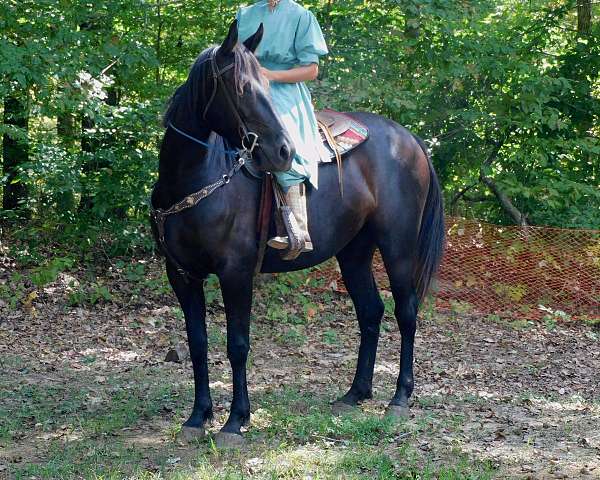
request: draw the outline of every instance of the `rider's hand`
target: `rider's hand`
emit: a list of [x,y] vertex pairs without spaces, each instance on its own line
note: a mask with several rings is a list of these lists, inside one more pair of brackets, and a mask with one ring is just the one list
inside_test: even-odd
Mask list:
[[274,72],[270,70],[263,67],[261,67],[261,72],[266,79],[270,81],[274,80]]

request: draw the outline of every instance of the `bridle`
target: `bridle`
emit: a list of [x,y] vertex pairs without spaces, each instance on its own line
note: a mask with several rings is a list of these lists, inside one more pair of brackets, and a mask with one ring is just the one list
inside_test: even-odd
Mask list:
[[[252,159],[253,152],[259,145],[259,135],[249,130],[238,109],[223,79],[224,74],[235,67],[235,61],[219,70],[216,55],[219,47],[213,47],[209,57],[205,62],[209,62],[213,81],[213,86],[211,94],[203,112],[202,119],[206,121],[208,112],[216,96],[220,85],[228,104],[239,126],[242,149],[236,150],[222,150],[223,155],[237,157],[233,165],[228,172],[221,176],[221,178],[195,192],[188,195],[181,200],[167,208],[163,209],[154,207],[150,198],[150,216],[156,228],[156,240],[161,250],[187,283],[190,279],[200,280],[185,270],[181,264],[168,249],[165,238],[165,222],[168,217],[194,207],[202,200],[206,198],[219,188],[229,183],[234,175],[244,166],[247,161]],[[168,127],[183,136],[210,149],[215,147],[180,130],[169,122]]]
[[211,73],[213,80],[213,86],[211,94],[203,112],[202,119],[206,121],[208,112],[216,96],[220,85],[231,111],[239,124],[242,151],[251,155],[255,148],[259,146],[258,140],[259,136],[247,128],[246,123],[241,116],[235,103],[223,79],[223,75],[230,70],[235,67],[235,61],[220,69],[219,69],[216,57],[219,47],[214,47],[211,51],[207,61],[210,65]]

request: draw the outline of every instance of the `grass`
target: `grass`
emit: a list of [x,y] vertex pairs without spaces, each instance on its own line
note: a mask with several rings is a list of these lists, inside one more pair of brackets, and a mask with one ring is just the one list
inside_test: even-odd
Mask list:
[[[492,478],[496,472],[491,465],[469,459],[460,452],[448,451],[442,447],[420,448],[421,439],[449,432],[459,432],[465,419],[461,415],[442,416],[432,411],[413,420],[399,422],[362,410],[340,417],[331,416],[330,390],[308,391],[292,378],[285,378],[285,387],[271,391],[258,389],[252,395],[253,407],[252,426],[246,434],[249,444],[239,451],[218,451],[208,439],[189,445],[182,445],[177,433],[192,404],[193,390],[190,376],[166,364],[134,365],[114,373],[101,372],[104,380],[98,384],[97,375],[102,366],[101,353],[81,356],[81,369],[52,372],[52,378],[36,375],[27,360],[14,354],[0,359],[0,367],[13,374],[0,374],[0,464],[7,458],[6,468],[0,471],[15,479],[168,480],[265,479],[365,479],[482,480]],[[258,295],[262,321],[252,324],[252,335],[267,338],[269,342],[291,352],[321,342],[321,348],[345,349],[346,332],[340,332],[334,324],[339,310],[352,311],[349,300],[330,299],[331,309],[320,310],[322,301],[302,291],[307,277],[295,273],[278,276],[278,281],[267,283]],[[167,281],[162,277],[147,279],[148,271],[143,265],[116,265],[130,282],[157,290],[165,287]],[[222,351],[227,342],[221,317],[217,320],[213,311],[208,326],[209,343]],[[220,296],[215,278],[207,280],[207,304],[221,315]],[[86,289],[76,304],[95,305],[94,290]],[[422,397],[416,400],[422,405],[435,405],[446,400],[442,397]],[[215,404],[223,404],[231,393],[213,389]],[[382,330],[397,329],[392,315],[383,322]],[[389,295],[384,298],[387,313],[393,315],[393,301]],[[181,310],[173,307],[168,313],[183,324]],[[134,317],[129,327],[133,329],[145,328],[143,322]],[[111,302],[99,289],[97,302]],[[129,301],[142,294],[142,290],[131,290]],[[215,412],[219,423],[223,421],[223,410]],[[308,337],[320,324],[323,328],[317,335]],[[249,365],[255,356],[251,351]]]
[[[97,386],[73,390],[65,386],[24,385],[9,394],[4,390],[0,412],[3,428],[0,438],[3,445],[10,448],[18,438],[34,433],[49,440],[38,445],[39,451],[23,452],[36,460],[12,464],[11,476],[17,479],[120,479],[147,480],[172,479],[176,480],[241,478],[290,479],[304,478],[325,479],[486,479],[494,477],[491,465],[471,461],[459,454],[453,455],[448,463],[439,463],[430,452],[423,453],[415,447],[419,432],[435,428],[439,421],[399,422],[362,412],[338,417],[331,416],[328,397],[312,395],[291,387],[276,393],[261,393],[253,400],[261,407],[253,415],[253,426],[247,434],[249,445],[240,451],[217,451],[209,441],[201,441],[197,445],[182,447],[175,435],[181,414],[191,403],[191,385],[162,383],[159,369],[140,370],[110,378],[102,390],[96,390]],[[168,416],[170,423],[157,433],[155,426],[149,436],[150,444],[144,443],[143,425]],[[463,418],[453,417],[443,428],[458,428]],[[100,395],[100,401],[91,402],[92,395]]]
[[355,442],[362,445],[376,445],[391,439],[396,433],[395,423],[391,420],[372,415],[360,414],[338,417],[332,416],[328,399],[315,397],[314,395],[304,395],[297,391],[286,389],[281,393],[269,395],[259,399],[260,404],[266,407],[269,413],[269,421],[259,433],[270,439],[281,439],[282,434],[286,442],[299,443],[305,443],[315,439],[337,442]]

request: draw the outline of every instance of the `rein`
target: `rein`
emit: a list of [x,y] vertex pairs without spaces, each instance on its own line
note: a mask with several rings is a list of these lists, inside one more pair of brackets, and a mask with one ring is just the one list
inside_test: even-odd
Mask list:
[[192,141],[201,145],[205,147],[209,150],[214,150],[229,156],[237,155],[239,150],[227,149],[219,149],[215,147],[209,143],[203,141],[196,138],[177,128],[169,120],[167,126],[176,132]]
[[[213,79],[213,89],[209,100],[204,110],[202,119],[206,120],[207,113],[215,98],[220,85],[227,101],[238,122],[242,146],[241,150],[217,149],[227,157],[238,156],[230,170],[219,179],[195,192],[188,195],[176,203],[165,209],[153,207],[150,196],[150,215],[156,227],[157,233],[157,241],[161,250],[183,278],[187,281],[192,280],[201,280],[185,270],[181,264],[168,249],[165,237],[165,224],[168,217],[194,207],[201,201],[209,196],[218,189],[228,184],[233,176],[252,158],[253,151],[259,146],[257,134],[248,130],[246,124],[242,118],[222,78],[223,74],[235,67],[235,62],[219,70],[216,58],[217,46],[211,52],[209,60]],[[217,147],[194,137],[175,127],[172,123],[168,122],[167,126],[188,139],[205,147],[209,150]]]

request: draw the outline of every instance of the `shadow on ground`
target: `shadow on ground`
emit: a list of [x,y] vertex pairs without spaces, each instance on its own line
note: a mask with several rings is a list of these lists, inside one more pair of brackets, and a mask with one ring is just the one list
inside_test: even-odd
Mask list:
[[[179,426],[189,412],[192,398],[191,364],[163,362],[168,350],[184,341],[184,324],[158,264],[145,264],[145,280],[128,282],[124,273],[115,271],[102,280],[108,294],[95,299],[74,295],[73,278],[62,277],[34,294],[25,284],[17,301],[0,300],[0,478],[248,478],[508,478],[600,478],[599,332],[589,325],[565,321],[542,324],[471,316],[467,308],[445,315],[426,311],[421,317],[415,357],[416,391],[411,419],[397,424],[381,417],[394,388],[400,341],[393,318],[385,318],[375,376],[375,397],[354,414],[340,418],[331,417],[329,403],[348,387],[353,374],[358,335],[350,301],[333,293],[311,294],[301,273],[278,278],[279,282],[263,281],[255,303],[249,376],[253,414],[246,447],[237,452],[216,451],[209,438],[192,445],[180,441]],[[215,432],[224,421],[231,394],[231,377],[225,353],[224,313],[217,292],[210,290],[210,375],[216,417],[210,431]]]

